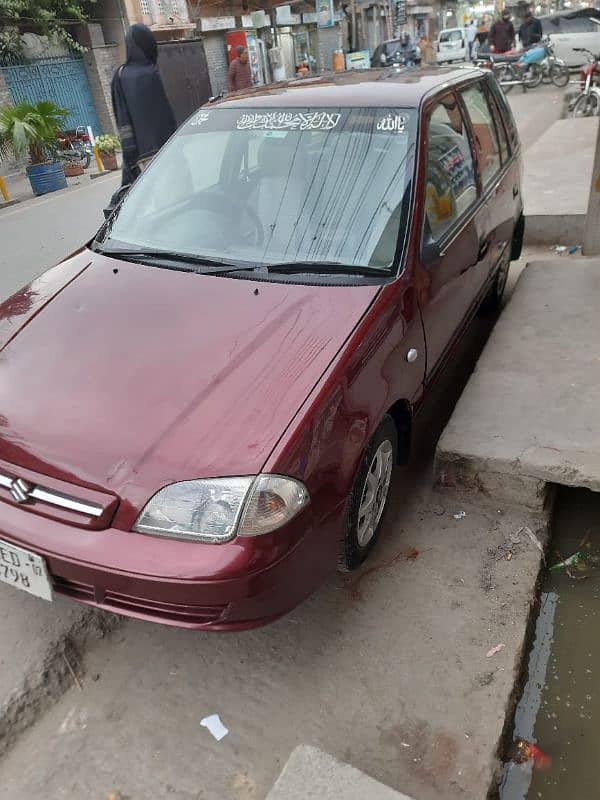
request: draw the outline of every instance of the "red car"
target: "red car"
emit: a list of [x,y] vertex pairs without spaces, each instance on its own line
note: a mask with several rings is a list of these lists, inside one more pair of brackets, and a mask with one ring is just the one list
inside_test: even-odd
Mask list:
[[391,70],[355,72],[257,90],[206,106],[183,125],[126,195],[92,242],[0,306],[0,579],[50,600],[57,593],[106,610],[183,627],[217,630],[251,628],[283,615],[310,594],[337,565],[343,570],[355,569],[372,549],[381,530],[394,463],[408,455],[413,417],[456,341],[481,303],[499,305],[511,259],[519,256],[523,232],[519,145],[513,118],[492,76],[474,69]]

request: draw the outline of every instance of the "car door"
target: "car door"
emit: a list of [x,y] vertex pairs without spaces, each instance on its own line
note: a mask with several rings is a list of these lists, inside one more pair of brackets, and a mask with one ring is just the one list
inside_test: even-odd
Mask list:
[[484,79],[461,90],[460,94],[470,126],[474,143],[477,166],[487,208],[486,229],[483,238],[486,251],[483,262],[478,270],[473,271],[473,288],[476,293],[481,293],[511,242],[515,220],[515,210],[519,189],[518,165],[515,172],[510,153],[508,138],[499,113]]
[[423,226],[420,265],[417,275],[417,283],[427,347],[427,375],[431,376],[462,329],[475,302],[480,270],[488,270],[485,236],[489,234],[489,225],[478,179],[474,154],[462,107],[454,93],[450,92],[426,108],[424,115],[423,168],[421,177],[423,212]]

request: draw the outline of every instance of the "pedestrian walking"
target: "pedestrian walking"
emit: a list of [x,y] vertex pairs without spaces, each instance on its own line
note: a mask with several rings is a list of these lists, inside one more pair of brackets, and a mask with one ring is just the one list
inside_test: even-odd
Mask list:
[[515,32],[509,11],[504,8],[500,19],[495,21],[491,27],[488,39],[491,51],[497,53],[505,53],[513,48],[515,40]]
[[233,92],[249,88],[253,86],[251,71],[247,49],[239,45],[236,49],[237,57],[230,63],[228,74],[228,91]]
[[437,60],[435,50],[432,44],[428,39],[424,33],[419,40],[418,44],[421,54],[421,63],[427,65],[435,65]]
[[524,21],[519,29],[519,39],[523,48],[526,49],[540,42],[542,38],[542,25],[539,19],[535,18],[533,12],[530,7],[526,9]]
[[468,47],[468,56],[469,60],[472,60],[474,56],[473,52],[474,48],[474,43],[476,39],[477,33],[477,27],[474,20],[475,19],[471,19],[466,29],[466,35]]
[[477,33],[476,37],[480,47],[482,45],[488,40],[488,26],[487,22],[486,17],[482,17],[479,21],[477,28]]
[[111,88],[112,102],[123,154],[122,185],[129,185],[138,177],[144,164],[152,158],[176,130],[176,122],[172,109],[167,98],[157,65],[157,44],[152,32],[144,24],[133,24],[126,33],[126,63],[119,68],[113,77]]

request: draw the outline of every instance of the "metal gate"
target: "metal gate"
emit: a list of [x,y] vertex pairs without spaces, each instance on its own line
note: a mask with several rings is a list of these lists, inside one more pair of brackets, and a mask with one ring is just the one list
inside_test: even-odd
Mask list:
[[30,64],[1,68],[8,89],[14,101],[24,100],[34,103],[41,100],[48,100],[67,110],[69,114],[64,124],[66,130],[82,125],[90,125],[96,135],[101,133],[84,65],[80,58],[54,58],[34,62]]
[[199,39],[158,43],[158,63],[165,90],[174,112],[177,124],[181,124],[184,120],[209,99],[212,93],[203,41]]

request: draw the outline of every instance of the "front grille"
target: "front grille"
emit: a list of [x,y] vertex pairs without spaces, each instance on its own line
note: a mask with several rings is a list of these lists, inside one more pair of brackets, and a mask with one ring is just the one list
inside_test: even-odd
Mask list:
[[91,585],[69,580],[59,577],[53,577],[55,592],[80,601],[93,604],[104,608],[125,614],[146,616],[159,620],[185,624],[201,624],[219,621],[227,605],[210,605],[180,604],[157,601],[102,589]]

